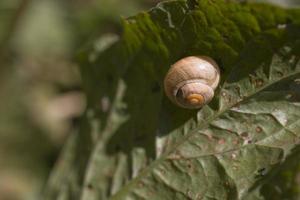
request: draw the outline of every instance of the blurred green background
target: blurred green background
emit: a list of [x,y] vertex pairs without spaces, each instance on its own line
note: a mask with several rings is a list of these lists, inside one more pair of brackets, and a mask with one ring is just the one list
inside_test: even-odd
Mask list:
[[[85,99],[80,90],[80,77],[74,58],[79,49],[101,35],[111,33],[120,33],[120,18],[133,15],[139,11],[148,9],[156,4],[159,0],[27,0],[0,0],[0,7],[0,135],[0,200],[17,200],[38,199],[46,180],[67,137],[74,129],[76,120],[85,109]],[[295,6],[300,5],[300,0],[264,0],[264,2],[278,3],[284,6]]]

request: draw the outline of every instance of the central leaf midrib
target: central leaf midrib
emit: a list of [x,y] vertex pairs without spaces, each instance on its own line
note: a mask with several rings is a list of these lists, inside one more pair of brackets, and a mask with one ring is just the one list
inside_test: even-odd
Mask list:
[[[236,148],[232,148],[224,151],[213,153],[204,154],[197,156],[184,157],[176,158],[172,158],[172,160],[182,160],[197,159],[203,157],[218,155],[220,155],[232,152],[239,150],[240,150],[249,146],[250,145],[254,145],[266,147],[271,148],[279,148],[281,147],[273,146],[269,146],[262,144],[260,144],[260,142],[269,138],[273,137],[283,130],[285,130],[292,133],[295,137],[298,137],[298,135],[297,135],[285,127],[283,125],[280,130],[279,128],[274,134],[270,135],[269,135],[254,143],[249,144],[240,146],[241,147]],[[299,118],[298,120],[296,120],[290,124],[289,123],[289,127],[291,125],[297,124],[300,120]],[[202,134],[204,133],[200,133],[198,134]]]
[[[246,101],[256,94],[265,89],[276,83],[295,75],[299,74],[300,76],[300,72],[296,71],[293,73],[288,74],[285,76],[281,77],[281,78],[268,83],[263,86],[254,92],[249,94],[248,96],[237,102],[220,111],[210,118],[209,118],[205,121],[206,122],[200,125],[203,127],[197,127],[189,132],[191,133],[183,137],[181,141],[180,141],[171,148],[171,150],[165,153],[159,158],[156,160],[148,167],[144,170],[135,178],[128,182],[128,184],[126,185],[111,198],[113,199],[118,198],[118,196],[125,192],[132,185],[133,185],[143,178],[145,174],[146,174],[154,168],[159,164],[165,160],[167,160],[167,156],[177,149],[177,147],[184,143],[185,142],[196,133],[200,133],[198,131],[204,128],[210,124],[213,121],[226,112],[231,108],[245,101]],[[219,152],[219,155],[222,154],[232,151],[232,149],[224,152]],[[242,146],[234,150],[237,150],[245,147],[246,146]],[[203,156],[198,156],[200,157],[204,157],[208,155],[201,155]]]

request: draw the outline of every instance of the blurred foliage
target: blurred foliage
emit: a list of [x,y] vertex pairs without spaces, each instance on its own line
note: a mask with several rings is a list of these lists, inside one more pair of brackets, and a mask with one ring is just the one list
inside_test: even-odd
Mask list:
[[141,1],[137,0],[128,2],[117,0],[1,0],[0,5],[0,94],[1,98],[0,111],[0,200],[7,200],[30,199],[38,198],[38,194],[42,187],[67,135],[72,132],[73,122],[84,110],[85,100],[80,91],[80,78],[73,57],[81,46],[90,38],[95,38],[106,32],[119,32],[119,26],[120,16],[126,16],[153,5],[154,1]]
[[[107,33],[120,33],[120,16],[125,17],[132,15],[138,11],[148,9],[158,2],[157,0],[133,0],[129,1],[119,0],[0,0],[0,95],[1,99],[0,112],[0,200],[32,199],[37,198],[64,142],[67,135],[76,129],[73,123],[85,108],[85,99],[81,92],[81,82],[76,63],[73,60],[74,55],[91,40]],[[294,6],[299,4],[298,0],[281,1],[276,2],[286,5]]]
[[268,183],[262,188],[262,192],[266,199],[279,200],[284,200],[299,199],[300,191],[300,164],[299,160],[300,160],[299,148],[295,150],[296,152],[295,154],[287,159],[281,168],[278,172],[278,174],[270,179]]

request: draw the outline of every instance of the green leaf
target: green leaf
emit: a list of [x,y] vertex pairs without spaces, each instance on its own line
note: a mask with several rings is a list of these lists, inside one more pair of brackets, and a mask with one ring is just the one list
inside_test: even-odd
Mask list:
[[267,199],[272,199],[276,200],[285,199],[299,199],[300,194],[299,185],[299,170],[300,172],[299,158],[300,154],[299,153],[299,148],[298,146],[295,150],[294,148],[294,153],[288,158],[286,160],[278,170],[278,171],[274,177],[263,186],[262,191],[263,196]]
[[[77,179],[65,185],[71,188],[82,187],[81,190],[71,190],[71,194],[84,200],[97,199],[229,199],[263,199],[259,191],[262,185],[281,167],[288,156],[293,155],[293,150],[299,144],[300,128],[300,92],[299,87],[300,73],[299,50],[300,39],[299,10],[286,10],[270,5],[226,3],[221,0],[200,0],[198,1],[167,1],[148,11],[129,18],[123,21],[124,31],[120,39],[107,48],[83,50],[79,56],[85,91],[88,98],[88,109],[81,122],[77,147],[70,151],[77,156],[69,167],[70,172],[77,174]],[[163,79],[170,65],[179,59],[189,55],[205,55],[214,59],[220,65],[222,81],[212,102],[197,112],[178,108],[165,97],[163,90]],[[60,192],[52,191],[57,197]]]

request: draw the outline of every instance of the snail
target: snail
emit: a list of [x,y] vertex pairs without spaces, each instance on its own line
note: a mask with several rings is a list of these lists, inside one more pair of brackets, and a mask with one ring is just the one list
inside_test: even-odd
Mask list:
[[204,56],[190,56],[181,59],[171,66],[165,77],[164,82],[164,86],[165,92],[168,97],[172,102],[181,107],[189,109],[196,109],[200,108],[205,105],[211,101],[214,95],[214,91],[218,85],[220,80],[220,71],[218,66],[215,61],[208,57]]

